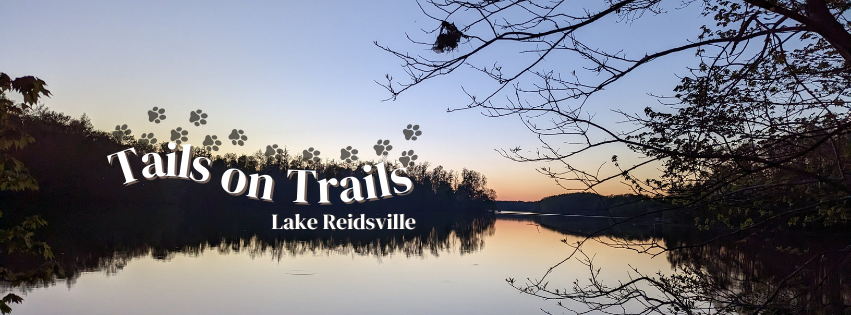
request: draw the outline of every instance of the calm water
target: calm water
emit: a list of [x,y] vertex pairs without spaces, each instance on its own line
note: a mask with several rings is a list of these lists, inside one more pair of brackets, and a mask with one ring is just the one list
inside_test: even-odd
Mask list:
[[[563,312],[555,303],[520,293],[506,283],[505,278],[539,278],[550,267],[567,257],[571,249],[561,241],[575,242],[579,237],[559,233],[522,218],[492,218],[488,219],[461,220],[447,225],[436,224],[420,228],[417,234],[391,235],[360,235],[353,239],[351,235],[290,237],[265,231],[259,235],[245,230],[223,234],[220,241],[185,227],[161,228],[151,234],[149,225],[140,224],[139,233],[152,235],[137,236],[132,230],[107,237],[98,234],[98,227],[72,231],[81,237],[69,245],[56,238],[54,247],[65,248],[61,255],[75,276],[45,287],[28,289],[24,294],[25,303],[13,306],[13,315],[42,314],[439,314],[543,314],[542,309],[556,313]],[[595,243],[584,248],[595,256],[595,265],[604,269],[602,276],[608,281],[623,279],[631,266],[646,272],[671,271],[664,254],[655,258],[628,250],[616,249]],[[548,277],[550,283],[568,287],[573,280],[588,278],[588,267],[574,261],[560,267]],[[95,244],[76,244],[88,240]]]

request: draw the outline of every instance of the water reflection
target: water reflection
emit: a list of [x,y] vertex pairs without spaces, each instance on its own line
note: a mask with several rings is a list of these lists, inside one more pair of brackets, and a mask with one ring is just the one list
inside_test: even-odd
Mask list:
[[703,295],[714,304],[716,309],[733,313],[834,314],[851,314],[851,265],[850,261],[851,249],[847,244],[848,233],[843,231],[811,233],[792,233],[782,228],[773,228],[740,237],[726,237],[701,246],[689,246],[706,239],[698,237],[689,239],[679,238],[667,239],[671,246],[684,247],[668,253],[668,260],[678,269],[699,276]]
[[[622,312],[625,306],[630,312],[654,314],[704,313],[723,314],[851,314],[851,248],[847,241],[851,236],[848,232],[837,228],[813,231],[794,231],[784,226],[774,226],[742,233],[727,234],[723,231],[699,231],[692,226],[657,224],[653,222],[631,223],[597,234],[607,245],[666,257],[675,273],[654,275],[654,269],[637,268],[628,276],[622,276],[614,281],[599,279],[583,282],[568,292],[548,289],[532,281],[517,286],[535,296],[584,302],[579,307],[573,306],[571,310],[582,312]],[[543,228],[575,235],[585,235],[599,231],[614,222],[610,219],[574,221],[554,216],[533,216],[523,216],[540,224]],[[584,245],[584,253],[592,255],[598,251]],[[602,266],[596,261],[588,269]],[[629,281],[635,281],[634,285],[620,286]]]
[[[363,314],[405,313],[410,314],[457,313],[511,314],[537,312],[542,307],[551,309],[555,304],[520,295],[504,282],[504,278],[535,276],[565,256],[565,247],[559,240],[572,236],[546,229],[531,221],[499,219],[488,213],[452,212],[412,213],[419,223],[414,231],[275,231],[266,228],[270,221],[267,214],[253,209],[108,208],[89,208],[53,212],[47,219],[52,223],[38,235],[51,244],[67,274],[66,278],[44,287],[29,286],[23,304],[15,306],[14,314],[151,314],[245,313],[264,314],[295,313],[308,314],[348,313]],[[600,256],[616,265],[625,260],[650,268],[666,268],[668,262],[600,247]],[[571,281],[583,271],[570,267],[554,275],[559,281]]]
[[[585,219],[550,216],[507,216],[476,212],[433,212],[408,214],[419,221],[415,231],[283,231],[268,229],[270,211],[254,209],[198,209],[174,207],[124,207],[118,208],[91,207],[53,211],[45,216],[51,224],[37,235],[52,245],[66,276],[57,282],[33,284],[25,288],[27,301],[12,314],[90,313],[181,314],[243,312],[240,303],[223,308],[204,306],[237,295],[249,302],[254,313],[278,313],[285,304],[301,313],[322,314],[334,312],[365,313],[535,313],[540,308],[556,313],[562,311],[556,303],[520,294],[504,282],[504,278],[535,279],[572,252],[561,240],[572,243],[612,223],[603,218]],[[623,225],[599,234],[600,242],[587,242],[583,250],[596,256],[594,265],[603,271],[596,280],[610,284],[628,279],[633,267],[648,275],[661,270],[665,275],[677,274],[694,280],[680,289],[693,300],[706,302],[714,311],[725,310],[732,314],[751,313],[759,309],[790,314],[814,313],[837,314],[847,311],[851,295],[847,248],[840,246],[847,237],[846,233],[814,234],[798,239],[779,230],[715,241],[694,247],[712,237],[685,227],[642,222]],[[589,269],[579,261],[569,261],[547,276],[551,287],[567,288],[576,280],[588,285]],[[683,246],[655,258],[632,250],[619,249],[604,244],[608,239],[637,246],[657,243],[667,248]],[[149,299],[166,301],[155,309],[128,310],[109,301],[134,304]],[[26,269],[26,262],[3,257],[3,265]],[[563,306],[580,311],[588,304],[564,299]],[[332,305],[317,304],[318,299],[343,302]],[[626,311],[640,312],[640,306],[631,305]],[[58,282],[68,289],[56,290]],[[4,291],[21,291],[7,287]]]
[[[495,217],[485,212],[444,211],[414,212],[406,216],[416,218],[417,224],[415,230],[301,230],[291,231],[271,229],[271,213],[281,213],[266,209],[212,209],[182,208],[175,206],[154,208],[145,206],[52,208],[42,205],[37,211],[50,222],[49,226],[39,232],[38,237],[51,245],[66,279],[72,283],[82,272],[101,271],[111,274],[118,272],[131,260],[149,255],[158,260],[170,260],[177,255],[199,256],[208,251],[215,251],[223,254],[244,253],[251,257],[269,255],[279,260],[284,256],[323,255],[351,255],[380,257],[398,254],[410,257],[429,255],[438,256],[443,252],[454,251],[464,254],[480,250],[484,245],[484,238],[493,234]],[[28,260],[16,261],[14,257],[4,256],[3,265],[11,269],[25,270],[36,262]],[[315,207],[302,212],[302,217],[318,217],[321,223],[321,215]]]

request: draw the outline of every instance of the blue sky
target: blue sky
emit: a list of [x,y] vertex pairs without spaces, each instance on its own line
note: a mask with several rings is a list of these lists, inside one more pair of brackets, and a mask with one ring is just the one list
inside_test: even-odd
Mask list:
[[[322,152],[321,157],[339,159],[339,149],[351,145],[359,150],[361,159],[376,158],[371,148],[378,139],[391,139],[393,160],[404,150],[415,150],[420,160],[460,171],[465,167],[484,173],[501,200],[533,200],[565,192],[534,170],[547,164],[516,163],[502,157],[493,149],[521,147],[525,151],[534,150],[540,144],[516,117],[487,118],[475,110],[447,113],[446,108],[467,104],[461,86],[484,91],[489,86],[484,78],[469,70],[418,86],[391,103],[381,101],[390,95],[375,82],[388,74],[403,78],[398,59],[374,46],[373,40],[398,50],[437,57],[423,47],[409,43],[405,34],[431,41],[419,29],[433,29],[437,24],[423,16],[415,1],[179,1],[0,1],[0,44],[0,70],[14,77],[32,74],[46,81],[54,96],[43,102],[50,108],[77,117],[86,112],[98,129],[111,130],[118,124],[127,124],[135,136],[151,132],[164,141],[171,129],[181,127],[189,131],[189,143],[199,145],[206,134],[225,138],[232,129],[242,129],[249,138],[244,147],[224,143],[222,152],[251,153],[273,143],[298,152],[311,146]],[[689,8],[687,14],[678,13],[641,20],[631,25],[612,20],[581,35],[601,47],[628,47],[641,53],[695,37],[699,24],[695,8]],[[590,102],[588,108],[603,121],[616,122],[620,119],[609,112],[614,107],[636,112],[656,103],[645,92],[668,93],[677,81],[675,74],[684,74],[683,65],[694,63],[693,54],[686,53],[639,72]],[[570,164],[595,168],[613,154],[630,157],[615,148],[580,157]],[[409,124],[420,124],[423,135],[416,141],[406,141],[401,131]],[[196,127],[188,122],[189,112],[199,109],[208,114],[208,124]],[[165,108],[167,119],[159,124],[147,121],[147,111],[154,107]],[[485,55],[505,61],[517,56],[497,49]],[[613,183],[600,191],[606,193],[623,192],[623,188]],[[573,62],[554,60],[554,67]]]

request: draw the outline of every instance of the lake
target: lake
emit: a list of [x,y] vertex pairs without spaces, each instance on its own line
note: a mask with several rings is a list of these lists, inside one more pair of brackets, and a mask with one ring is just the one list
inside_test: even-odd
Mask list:
[[[441,221],[423,221],[414,232],[317,235],[265,229],[268,219],[252,223],[219,221],[190,226],[172,218],[174,210],[150,210],[144,217],[118,219],[78,210],[73,218],[54,219],[55,225],[43,233],[71,278],[23,290],[24,304],[12,304],[14,315],[43,314],[453,314],[544,314],[543,310],[558,313],[564,311],[554,302],[521,293],[505,281],[510,277],[521,283],[527,278],[538,279],[551,267],[569,256],[573,249],[561,241],[575,242],[583,237],[566,234],[536,223],[535,217],[482,215],[457,217]],[[601,279],[614,282],[627,276],[631,266],[645,272],[672,271],[665,254],[655,257],[597,243],[587,243],[584,251],[594,256],[595,267],[602,268]],[[586,279],[589,274],[588,267],[572,259],[546,277],[550,283],[568,286],[576,279]],[[7,289],[6,292],[22,292],[21,288]]]

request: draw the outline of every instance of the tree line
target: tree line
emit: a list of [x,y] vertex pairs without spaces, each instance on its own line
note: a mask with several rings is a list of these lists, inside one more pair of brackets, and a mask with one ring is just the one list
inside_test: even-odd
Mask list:
[[[281,154],[267,155],[259,151],[252,155],[238,155],[231,153],[215,156],[201,146],[193,148],[192,157],[206,157],[211,159],[211,182],[202,184],[167,179],[145,180],[127,187],[123,186],[123,174],[118,166],[105,163],[107,155],[132,147],[138,153],[130,158],[131,169],[137,172],[145,166],[139,157],[152,152],[160,155],[166,161],[166,154],[171,153],[165,143],[154,145],[136,140],[132,135],[121,135],[120,139],[111,133],[94,129],[86,115],[76,119],[40,106],[19,117],[24,131],[37,140],[26,147],[13,151],[12,155],[29,167],[29,173],[38,180],[39,189],[33,192],[2,193],[15,199],[44,202],[85,204],[109,202],[131,204],[173,204],[216,207],[235,205],[273,206],[280,209],[297,209],[302,206],[293,205],[296,189],[295,176],[287,178],[287,170],[315,169],[318,179],[329,178],[364,177],[363,165],[377,165],[375,161],[356,161],[349,163],[338,161],[306,161],[299,155],[294,155],[285,150]],[[364,211],[369,210],[426,211],[460,211],[492,209],[496,193],[487,187],[486,177],[476,171],[465,169],[458,173],[426,162],[407,167],[407,176],[415,183],[412,194],[383,200],[349,205],[338,202],[330,206],[322,206],[322,210]],[[227,195],[217,183],[227,169],[238,169],[247,174],[258,173],[272,177],[276,184],[274,204]],[[318,200],[319,191],[315,183],[308,182],[308,200]],[[385,163],[388,172],[401,166],[397,163]],[[331,187],[331,194],[340,194],[342,187]]]

